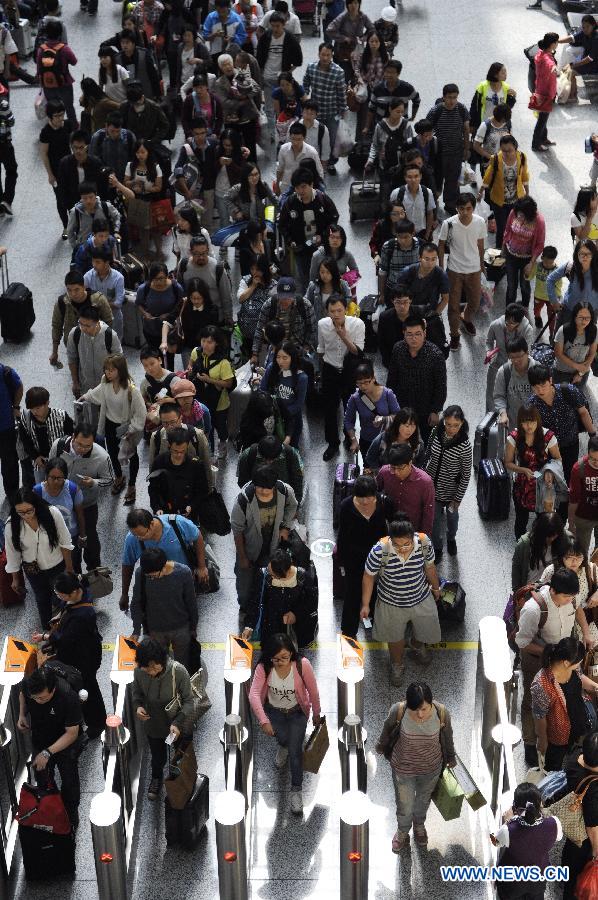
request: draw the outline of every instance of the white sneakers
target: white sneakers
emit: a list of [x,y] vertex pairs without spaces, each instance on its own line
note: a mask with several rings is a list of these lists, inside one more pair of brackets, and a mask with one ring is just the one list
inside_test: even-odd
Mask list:
[[291,811],[295,814],[300,814],[303,812],[303,808],[302,793],[299,791],[294,791],[290,793],[290,805]]
[[286,766],[288,759],[288,748],[286,747],[279,746],[276,754],[275,761],[275,765],[277,769],[282,769]]

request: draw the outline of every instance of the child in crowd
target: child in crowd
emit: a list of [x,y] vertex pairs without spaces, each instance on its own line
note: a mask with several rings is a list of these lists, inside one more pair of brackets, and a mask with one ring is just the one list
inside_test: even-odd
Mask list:
[[[542,328],[542,311],[545,305],[549,304],[546,284],[549,274],[556,266],[557,249],[553,246],[547,244],[544,248],[539,262],[534,265],[530,274],[530,280],[535,279],[534,292],[534,317],[535,325],[538,329]],[[556,324],[556,314],[549,308],[547,314],[550,320],[549,330],[551,338],[553,338]],[[558,280],[556,287],[556,295],[560,300],[562,293],[562,281]]]

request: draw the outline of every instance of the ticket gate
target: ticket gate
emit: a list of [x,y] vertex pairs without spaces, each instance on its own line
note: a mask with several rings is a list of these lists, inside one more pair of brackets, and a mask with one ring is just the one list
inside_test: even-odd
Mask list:
[[225,773],[225,790],[217,796],[214,808],[219,880],[219,893],[221,900],[248,900],[248,870],[247,866],[249,829],[247,823],[247,816],[251,806],[253,763],[252,725],[248,699],[249,682],[251,678],[252,646],[241,638],[230,634],[226,642],[224,671],[226,714],[220,738],[223,749]]
[[337,644],[337,687],[339,731],[338,744],[341,772],[340,828],[340,900],[366,900],[368,893],[369,859],[369,828],[370,806],[367,796],[367,770],[365,752],[367,732],[363,726],[364,705],[363,698],[363,684],[364,674],[363,649],[357,640],[339,634]]

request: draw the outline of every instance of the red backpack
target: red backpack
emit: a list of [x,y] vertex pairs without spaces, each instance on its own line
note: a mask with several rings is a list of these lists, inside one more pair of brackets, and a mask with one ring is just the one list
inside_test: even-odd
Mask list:
[[41,45],[39,62],[40,78],[41,87],[49,89],[63,87],[65,83],[64,73],[61,61],[60,54],[65,45],[64,43],[59,43],[52,47],[45,43]]
[[517,655],[520,649],[516,643],[515,638],[519,629],[519,620],[522,608],[529,599],[533,599],[538,605],[541,611],[538,627],[538,632],[542,630],[546,623],[548,615],[548,609],[546,601],[542,595],[538,593],[539,588],[545,585],[539,581],[525,585],[509,596],[503,615],[503,619],[507,628],[507,635],[509,646]]

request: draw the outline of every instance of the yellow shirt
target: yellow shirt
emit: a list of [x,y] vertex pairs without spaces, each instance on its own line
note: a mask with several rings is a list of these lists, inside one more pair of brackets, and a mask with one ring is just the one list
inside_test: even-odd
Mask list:
[[[231,364],[228,359],[222,359],[209,368],[209,377],[216,380],[220,380],[224,381],[234,377],[234,372]],[[224,389],[220,392],[220,397],[216,409],[217,412],[228,409],[230,405],[230,399],[228,390]],[[191,352],[190,363],[192,366],[198,359],[198,347]],[[207,362],[208,358],[204,356],[204,367],[207,367]]]

